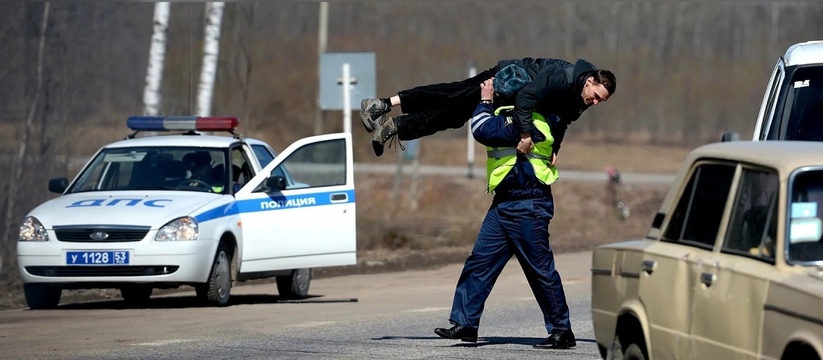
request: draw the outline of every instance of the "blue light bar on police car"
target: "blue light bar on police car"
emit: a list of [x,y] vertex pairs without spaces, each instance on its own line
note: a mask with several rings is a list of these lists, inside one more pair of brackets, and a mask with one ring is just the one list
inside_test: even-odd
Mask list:
[[237,128],[239,122],[236,117],[210,117],[188,116],[169,116],[165,117],[149,116],[132,116],[127,119],[127,126],[134,131],[186,131],[190,130],[197,131],[232,131]]

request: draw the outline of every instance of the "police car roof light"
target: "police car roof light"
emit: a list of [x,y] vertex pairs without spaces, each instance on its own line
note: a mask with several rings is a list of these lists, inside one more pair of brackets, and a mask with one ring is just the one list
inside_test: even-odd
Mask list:
[[132,116],[127,119],[127,125],[131,130],[138,131],[226,131],[233,132],[237,127],[240,121],[235,117],[210,117],[188,116],[169,116],[165,117],[149,116]]

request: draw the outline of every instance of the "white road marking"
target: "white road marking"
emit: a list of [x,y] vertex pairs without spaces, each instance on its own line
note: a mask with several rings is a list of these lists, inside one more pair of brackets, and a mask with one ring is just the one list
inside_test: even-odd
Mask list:
[[432,312],[439,311],[448,310],[451,308],[443,307],[426,307],[428,308],[423,308],[411,310],[407,310],[403,312]]
[[310,322],[299,324],[293,325],[291,326],[300,327],[313,327],[327,325],[337,323],[333,321],[313,321],[315,322]]
[[147,342],[131,344],[131,345],[136,346],[161,346],[174,344],[188,342],[193,341],[193,339],[168,339],[166,340],[162,340]]

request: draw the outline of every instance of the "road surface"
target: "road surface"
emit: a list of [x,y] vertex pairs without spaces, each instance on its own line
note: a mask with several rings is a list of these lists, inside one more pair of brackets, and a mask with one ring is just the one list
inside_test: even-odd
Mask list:
[[274,284],[245,285],[235,288],[232,305],[224,308],[203,307],[194,302],[193,292],[180,293],[152,298],[144,307],[130,307],[120,300],[74,304],[62,304],[59,309],[48,311],[12,310],[0,312],[0,357],[7,359],[57,358],[66,359],[132,359],[155,358],[196,359],[228,358],[235,359],[417,359],[470,358],[519,359],[599,359],[599,354],[593,336],[590,313],[590,252],[557,255],[557,266],[563,277],[578,346],[569,350],[544,350],[531,348],[547,335],[542,323],[542,316],[516,260],[510,262],[499,279],[487,303],[480,330],[478,343],[474,344],[438,338],[433,332],[433,327],[446,327],[454,286],[462,266],[458,264],[431,270],[348,276],[313,280],[309,300],[289,302],[279,299]]

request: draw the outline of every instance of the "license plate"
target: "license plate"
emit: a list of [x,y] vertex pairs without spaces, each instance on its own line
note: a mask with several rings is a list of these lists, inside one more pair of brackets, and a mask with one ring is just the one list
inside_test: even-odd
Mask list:
[[66,253],[66,265],[128,265],[130,262],[130,251],[70,251]]

